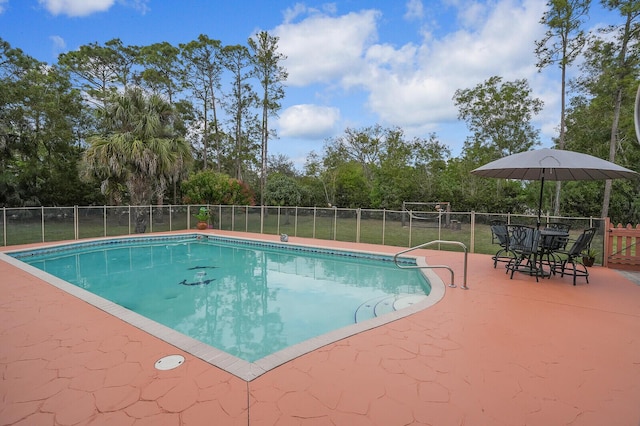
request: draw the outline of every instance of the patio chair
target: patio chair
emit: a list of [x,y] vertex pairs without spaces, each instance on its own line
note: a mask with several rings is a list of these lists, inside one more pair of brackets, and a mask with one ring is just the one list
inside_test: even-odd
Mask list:
[[494,268],[496,268],[498,262],[502,262],[509,263],[515,256],[509,247],[509,235],[506,222],[495,220],[497,221],[492,221],[490,226],[492,234],[492,244],[497,244],[501,247],[492,258],[494,262]]
[[562,257],[557,253],[564,252],[568,243],[569,237],[568,227],[555,227],[551,226],[541,230],[539,245],[539,261],[540,265],[549,265],[549,278],[556,273],[556,265],[562,262]]
[[[564,232],[568,235],[570,230],[571,226],[571,225],[567,223],[557,222],[550,222],[546,224],[545,229]],[[569,239],[565,239],[565,243],[564,246],[559,247],[556,249],[566,249],[566,244],[568,240]]]
[[540,230],[522,225],[509,225],[508,230],[510,237],[510,250],[514,252],[515,256],[506,266],[507,272],[511,272],[510,278],[512,279],[515,272],[523,272],[536,277],[536,282],[540,276],[544,276],[544,272],[541,267],[538,261],[538,246],[540,239]]
[[562,278],[567,270],[567,265],[571,265],[572,267],[570,271],[566,273],[573,275],[573,285],[576,286],[576,277],[585,277],[587,283],[589,283],[588,279],[589,275],[587,267],[579,261],[577,263],[575,259],[579,259],[583,256],[583,252],[589,248],[594,236],[596,232],[596,228],[589,228],[584,230],[573,243],[569,250],[556,252],[567,257],[554,266],[554,272],[559,272]]

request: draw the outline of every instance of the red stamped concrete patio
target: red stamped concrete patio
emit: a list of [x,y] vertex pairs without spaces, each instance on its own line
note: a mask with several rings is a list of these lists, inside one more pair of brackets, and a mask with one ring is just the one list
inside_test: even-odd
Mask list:
[[[591,268],[590,284],[572,285],[569,277],[538,281],[531,277],[517,274],[512,280],[485,255],[469,255],[469,290],[447,287],[445,297],[432,308],[326,346],[284,364],[248,383],[124,322],[0,260],[0,367],[2,372],[0,424],[11,425],[476,425],[640,425],[640,287],[617,271],[598,267]],[[449,264],[455,268],[458,285],[462,276],[462,253],[421,251],[429,264]],[[307,242],[316,245],[395,253],[399,248],[290,238],[292,242]],[[159,371],[153,367],[158,358],[172,354],[185,355],[185,364],[173,370]],[[447,284],[450,277],[445,269],[437,272]],[[259,234],[258,239],[278,239]]]

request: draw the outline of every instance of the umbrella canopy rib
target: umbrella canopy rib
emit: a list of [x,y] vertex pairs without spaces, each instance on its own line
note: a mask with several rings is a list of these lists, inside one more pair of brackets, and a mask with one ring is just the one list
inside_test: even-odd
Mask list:
[[636,172],[613,163],[587,154],[570,151],[544,148],[515,154],[496,160],[471,171],[472,174],[484,177],[534,181],[541,181],[540,199],[539,200],[537,224],[539,228],[542,209],[542,200],[544,181],[604,180],[609,179],[632,178],[640,176]]
[[524,180],[541,180],[542,170],[545,169],[545,180],[557,181],[596,180],[630,178],[638,176],[636,172],[605,160],[585,154],[571,151],[550,149],[540,149],[511,155],[497,160],[475,169],[471,173],[479,176],[497,178]]

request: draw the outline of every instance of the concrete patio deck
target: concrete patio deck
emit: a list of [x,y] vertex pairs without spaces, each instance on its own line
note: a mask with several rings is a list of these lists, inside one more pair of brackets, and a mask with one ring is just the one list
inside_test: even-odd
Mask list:
[[[601,267],[591,268],[590,285],[580,278],[575,288],[568,277],[537,281],[532,277],[517,274],[512,280],[485,255],[469,255],[468,290],[447,287],[445,297],[434,306],[413,315],[333,343],[281,365],[248,383],[160,340],[0,260],[0,367],[2,372],[0,425],[409,425],[640,425],[640,286],[629,276]],[[449,264],[455,269],[458,282],[462,275],[462,253],[429,250],[420,252],[430,264]],[[290,242],[308,242],[315,245],[394,253],[400,248],[291,238]],[[159,371],[153,367],[158,358],[172,354],[185,355],[185,364],[173,370]],[[277,236],[258,235],[260,239],[277,240]],[[448,271],[437,272],[448,283]]]

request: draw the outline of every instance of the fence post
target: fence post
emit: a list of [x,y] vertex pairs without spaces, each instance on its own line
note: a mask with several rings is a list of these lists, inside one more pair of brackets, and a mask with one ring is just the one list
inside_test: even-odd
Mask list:
[[149,211],[149,232],[152,233],[153,231],[153,216],[152,212],[153,206],[151,205],[149,205],[150,210]]
[[358,208],[356,210],[356,222],[357,220],[356,229],[356,243],[360,243],[360,236],[361,216],[361,210],[362,209]]
[[470,252],[472,253],[476,252],[474,251],[475,241],[475,211],[473,211],[472,210],[470,219],[471,223],[470,230]]
[[7,246],[7,233],[6,214],[6,207],[3,207],[3,242],[4,246]]
[[298,217],[298,206],[296,206],[295,209],[294,227],[294,236],[297,237],[297,233]]
[[79,238],[79,217],[78,219],[79,210],[77,205],[74,205],[74,236],[75,240],[78,240]]
[[103,207],[103,236],[106,237],[107,235],[107,207],[105,204]]
[[385,234],[386,228],[385,230],[386,224],[386,209],[383,209],[383,214],[382,233],[382,245],[386,244],[385,243]]
[[315,238],[316,232],[316,214],[317,208],[318,207],[314,206],[313,215],[313,227],[312,238]]
[[603,267],[608,267],[608,256],[611,251],[612,253],[613,239],[613,234],[611,228],[612,226],[609,217],[605,217],[605,222],[603,236],[604,241],[603,244]]
[[[276,206],[278,207],[277,214],[277,230],[276,235],[280,235],[280,222],[281,210],[281,206]],[[261,233],[263,233],[262,229],[262,225],[261,228]]]
[[338,209],[334,207],[334,221],[333,232],[333,236],[334,242],[337,238],[337,211]]
[[41,229],[42,241],[44,244],[45,240],[45,227],[44,210],[44,206],[42,206],[41,209]]

